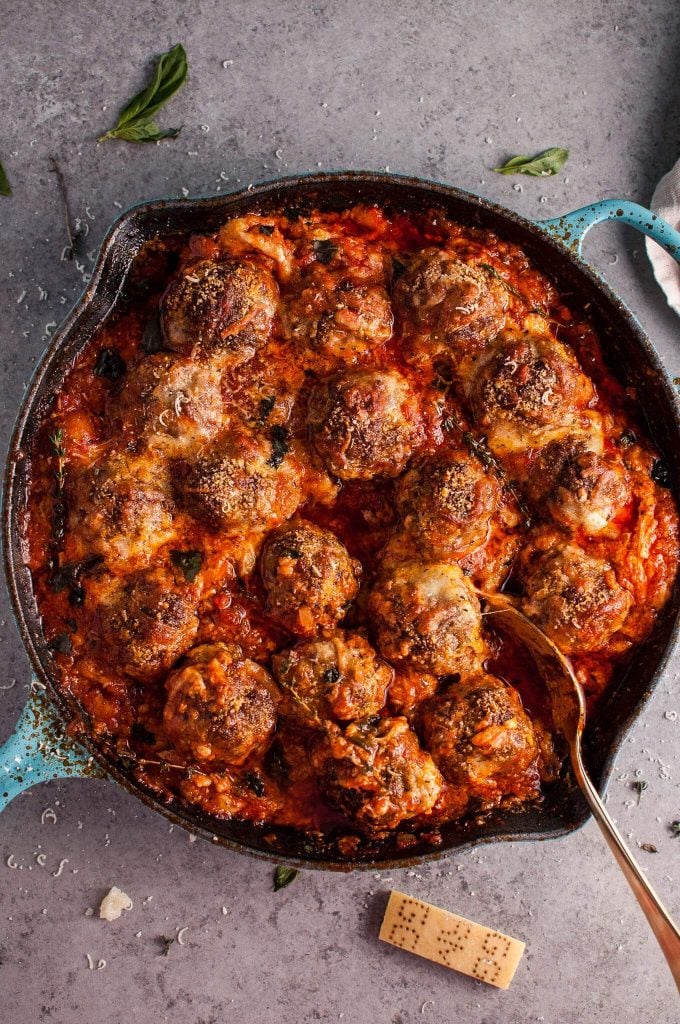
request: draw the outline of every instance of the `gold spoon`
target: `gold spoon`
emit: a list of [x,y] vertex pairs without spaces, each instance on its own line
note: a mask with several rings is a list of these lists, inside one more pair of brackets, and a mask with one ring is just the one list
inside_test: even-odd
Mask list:
[[506,595],[484,593],[479,595],[486,604],[490,615],[516,637],[527,649],[548,689],[551,701],[554,725],[568,744],[573,772],[594,817],[647,919],[668,963],[677,986],[680,992],[680,932],[632,856],[605,807],[584,766],[582,756],[582,735],[585,727],[586,709],[583,692],[569,661],[548,637],[521,612]]

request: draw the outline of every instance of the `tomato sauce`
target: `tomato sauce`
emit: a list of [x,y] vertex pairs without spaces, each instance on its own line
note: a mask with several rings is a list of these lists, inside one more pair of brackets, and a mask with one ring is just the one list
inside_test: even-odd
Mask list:
[[[670,492],[653,479],[657,456],[641,429],[630,395],[606,366],[593,325],[519,249],[490,232],[454,224],[439,211],[391,214],[374,207],[359,207],[345,212],[261,215],[267,232],[225,236],[174,237],[146,245],[135,262],[121,296],[103,326],[81,350],[44,419],[31,454],[30,493],[23,534],[45,637],[54,654],[56,682],[78,698],[91,735],[162,799],[180,798],[212,814],[324,832],[348,823],[323,797],[308,764],[309,736],[287,723],[280,725],[272,745],[241,768],[219,770],[174,759],[163,734],[164,681],[142,683],[94,654],[88,641],[101,561],[70,568],[63,496],[64,479],[124,446],[124,440],[112,434],[108,411],[122,376],[163,346],[158,326],[158,304],[173,274],[191,259],[255,252],[277,276],[283,304],[310,267],[323,286],[325,268],[315,256],[314,239],[319,230],[344,239],[346,260],[361,269],[366,250],[379,250],[396,274],[409,255],[429,246],[448,248],[462,260],[483,263],[507,289],[507,320],[520,328],[536,315],[549,324],[555,336],[571,347],[597,388],[592,405],[605,422],[605,451],[627,447],[636,482],[634,499],[622,513],[611,536],[576,538],[586,551],[609,560],[636,600],[625,625],[602,650],[572,657],[593,707],[632,647],[647,636],[669,595],[678,567],[678,515]],[[188,516],[178,516],[180,535],[168,547],[204,551],[197,642],[239,643],[247,656],[264,663],[294,639],[267,615],[262,584],[252,557],[243,572],[243,551]],[[304,361],[278,324],[267,344],[251,361],[224,374],[224,414],[267,426],[268,409],[285,416],[289,435],[302,451],[307,442],[304,409],[310,384],[333,368],[311,355]],[[349,481],[337,487],[313,462],[305,465],[305,497],[298,514],[334,532],[363,567],[363,586],[369,587],[397,522],[392,480]],[[434,454],[453,445],[484,453],[484,437],[441,367],[414,367],[401,355],[401,323],[396,322],[390,339],[371,353],[369,366],[398,368],[423,400],[423,453]],[[484,467],[501,479],[503,516],[497,517],[486,543],[461,563],[477,585],[518,589],[513,567],[528,526],[522,493],[496,459],[487,459]],[[550,715],[541,682],[508,638],[490,634],[489,670],[518,689],[530,714],[549,730]],[[448,786],[431,823],[462,814],[466,806]],[[361,595],[347,622],[366,627]],[[120,357],[112,372],[102,361],[105,352]],[[524,471],[536,455],[530,451],[519,458]],[[275,243],[289,256],[278,260]],[[167,560],[168,550],[161,548],[155,557]]]

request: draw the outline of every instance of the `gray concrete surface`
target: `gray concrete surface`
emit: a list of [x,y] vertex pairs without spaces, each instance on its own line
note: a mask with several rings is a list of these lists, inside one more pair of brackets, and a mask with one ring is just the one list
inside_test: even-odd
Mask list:
[[[0,200],[0,428],[5,445],[22,392],[51,329],[81,289],[104,231],[122,207],[151,196],[221,191],[287,172],[324,168],[385,168],[457,183],[535,218],[553,216],[598,198],[620,196],[647,201],[657,180],[679,156],[680,9],[674,0],[526,2],[324,2],[119,0],[117,4],[2,0],[0,154],[14,186],[14,198]],[[572,838],[545,844],[496,845],[456,856],[420,870],[346,876],[309,872],[275,896],[269,865],[209,847],[170,825],[108,783],[75,781],[38,787],[15,801],[0,819],[0,1020],[8,1024],[157,1022],[297,1024],[310,1021],[482,1024],[616,1022],[665,1024],[679,1019],[673,983],[639,912],[592,823]],[[680,917],[680,841],[666,827],[680,816],[680,704],[677,674],[670,674],[625,744],[610,789],[608,804],[633,844],[655,843],[659,853],[639,856],[675,914]],[[510,992],[499,992],[385,946],[376,937],[386,893],[393,886],[523,938],[528,949]],[[673,374],[680,372],[677,323],[653,281],[639,236],[611,225],[592,234],[586,253],[641,318]],[[181,138],[158,147],[94,142],[145,77],[148,59],[178,40],[187,45],[191,82],[161,116],[164,125],[184,124]],[[1,737],[7,736],[26,695],[30,672],[4,592],[1,596],[3,687],[0,695]],[[573,153],[564,174],[553,180],[497,177],[490,170],[502,157],[563,145]],[[89,227],[88,255],[81,265],[59,261],[67,239],[50,154],[63,164],[75,216]],[[114,882],[132,896],[135,908],[111,925],[85,914]],[[186,941],[162,957],[158,937],[187,926]],[[649,784],[638,807],[630,786],[636,772]],[[107,966],[89,971],[87,953]]]

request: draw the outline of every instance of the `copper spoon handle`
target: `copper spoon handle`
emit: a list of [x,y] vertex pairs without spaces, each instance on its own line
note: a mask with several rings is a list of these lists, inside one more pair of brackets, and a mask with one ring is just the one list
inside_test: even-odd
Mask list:
[[571,744],[571,762],[577,781],[608,844],[639,904],[657,940],[668,963],[679,991],[680,987],[680,932],[644,875],[622,838],[591,781],[584,767],[581,754],[580,735]]

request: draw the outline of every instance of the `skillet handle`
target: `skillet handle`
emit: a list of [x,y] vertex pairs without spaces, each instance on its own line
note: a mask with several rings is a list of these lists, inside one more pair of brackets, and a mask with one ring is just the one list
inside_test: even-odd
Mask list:
[[69,777],[105,777],[86,750],[79,744],[65,735],[63,725],[54,706],[39,688],[40,684],[34,682],[31,694],[22,711],[14,731],[4,746],[0,747],[0,812],[19,793],[40,782]]
[[631,226],[647,235],[669,252],[680,263],[680,233],[664,220],[641,205],[625,200],[610,199],[595,203],[557,218],[537,222],[539,226],[578,255],[581,255],[583,241],[590,228],[603,221],[616,220]]

